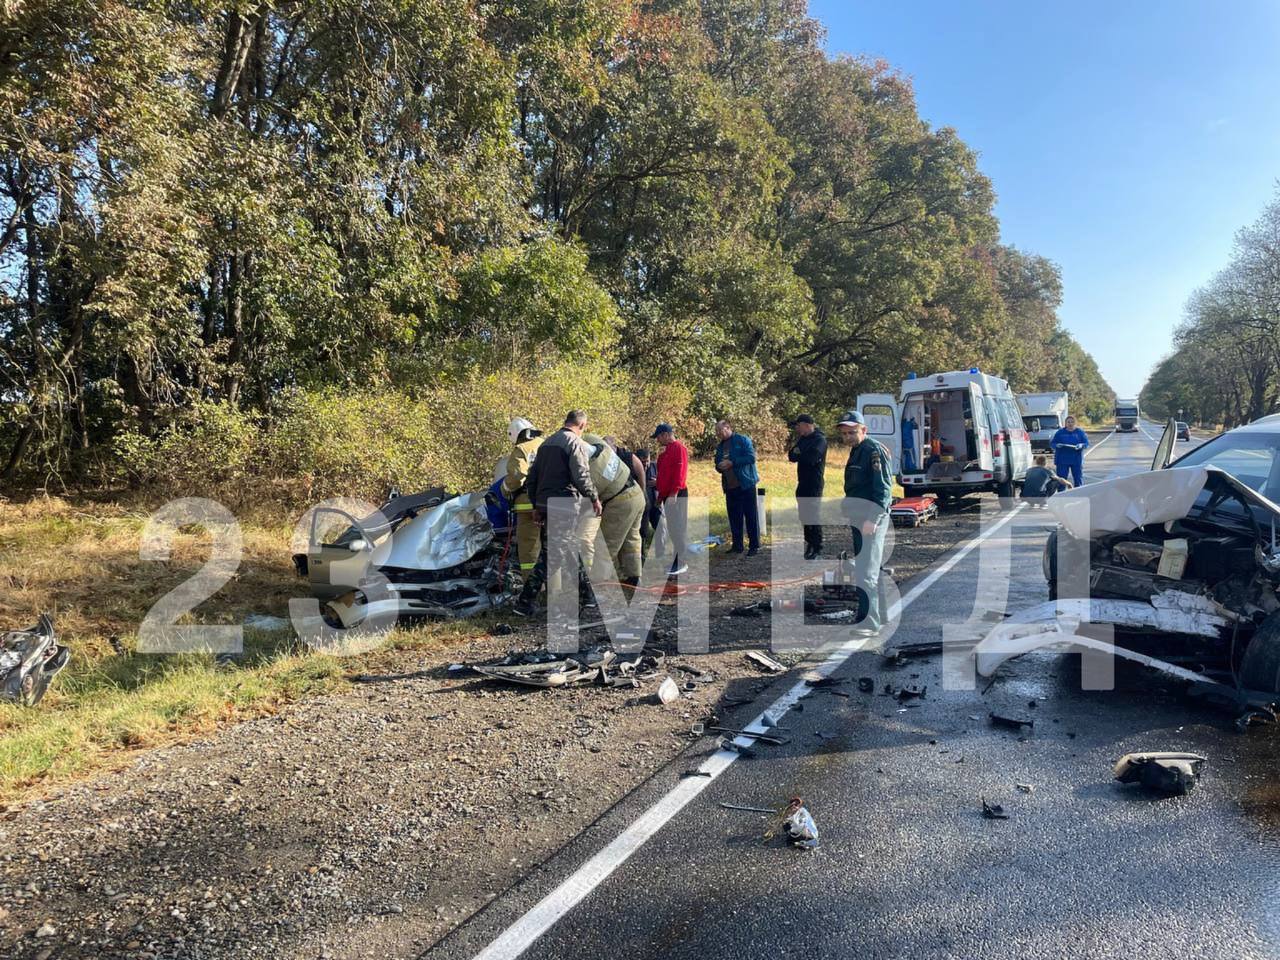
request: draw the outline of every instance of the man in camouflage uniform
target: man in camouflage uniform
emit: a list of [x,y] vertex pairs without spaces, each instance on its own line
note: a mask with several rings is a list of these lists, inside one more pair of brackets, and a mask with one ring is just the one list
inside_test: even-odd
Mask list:
[[839,424],[842,435],[851,446],[844,477],[845,510],[852,523],[854,562],[858,585],[867,595],[867,612],[854,633],[860,636],[875,636],[883,625],[884,615],[879,588],[879,578],[889,517],[893,480],[890,454],[882,444],[867,435],[865,420],[859,411],[852,410],[845,413]]

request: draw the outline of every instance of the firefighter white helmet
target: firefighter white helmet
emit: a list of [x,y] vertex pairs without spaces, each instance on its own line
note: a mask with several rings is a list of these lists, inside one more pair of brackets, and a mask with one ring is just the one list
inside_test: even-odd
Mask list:
[[537,435],[538,431],[530,421],[522,417],[517,417],[510,420],[508,431],[510,440],[513,444],[518,442],[520,435],[526,431],[533,431],[533,435]]

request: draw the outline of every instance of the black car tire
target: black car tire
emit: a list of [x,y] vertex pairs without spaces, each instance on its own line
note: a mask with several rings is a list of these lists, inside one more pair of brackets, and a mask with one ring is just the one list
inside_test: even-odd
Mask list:
[[1250,641],[1241,660],[1239,670],[1240,682],[1246,689],[1268,693],[1280,693],[1280,613],[1272,613],[1260,624]]

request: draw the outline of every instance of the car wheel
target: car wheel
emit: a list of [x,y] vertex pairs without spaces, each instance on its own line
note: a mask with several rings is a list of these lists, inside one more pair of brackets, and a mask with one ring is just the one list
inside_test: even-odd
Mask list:
[[1241,684],[1247,689],[1268,693],[1280,693],[1280,615],[1273,613],[1263,621],[1250,641],[1241,660],[1239,672]]
[[999,483],[996,489],[997,495],[1003,499],[1009,499],[1015,497],[1015,492],[1014,483],[1011,477]]

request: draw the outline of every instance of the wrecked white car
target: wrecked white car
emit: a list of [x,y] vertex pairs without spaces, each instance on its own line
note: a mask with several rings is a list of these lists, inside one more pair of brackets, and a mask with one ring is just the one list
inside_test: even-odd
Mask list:
[[1043,564],[1051,599],[1043,611],[1028,611],[1016,618],[1025,623],[1043,613],[1047,619],[1075,612],[1081,620],[1114,625],[1118,645],[1148,651],[1166,665],[1194,666],[1196,676],[1205,676],[1254,694],[1280,694],[1280,505],[1280,417],[1271,417],[1212,439],[1172,464],[1168,463],[1176,430],[1171,422],[1159,445],[1151,472],[1088,485],[1051,498],[1047,505],[1062,526],[1047,539]]
[[505,512],[492,510],[485,491],[454,495],[438,488],[417,494],[392,498],[378,511],[361,519],[334,507],[320,507],[312,514],[307,551],[293,556],[298,574],[309,579],[312,595],[319,600],[324,621],[334,627],[351,628],[371,619],[390,625],[400,620],[468,616],[500,605],[508,600],[512,586],[503,563],[504,540],[494,522]]

